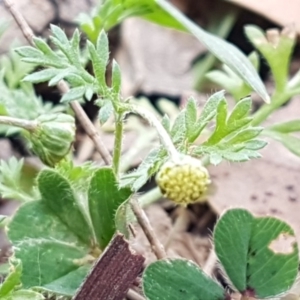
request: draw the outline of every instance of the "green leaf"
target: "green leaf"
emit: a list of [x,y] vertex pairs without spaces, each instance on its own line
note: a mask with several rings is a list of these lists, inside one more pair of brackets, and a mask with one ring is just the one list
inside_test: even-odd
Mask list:
[[156,0],[159,6],[175,18],[190,32],[198,38],[200,42],[204,44],[216,57],[231,68],[235,72],[257,92],[267,103],[270,102],[270,97],[268,94],[264,85],[254,67],[244,54],[237,48],[233,45],[223,40],[216,36],[210,34],[206,32],[201,28],[192,22],[167,1],[163,0]]
[[281,133],[285,133],[300,132],[300,120],[293,120],[285,122],[281,123],[278,123],[266,128],[266,130],[270,130],[275,131]]
[[129,238],[130,236],[130,232],[128,226],[129,223],[134,223],[136,220],[135,216],[132,211],[130,205],[129,200],[126,201],[120,205],[116,212],[115,217],[115,225],[117,230],[125,236],[125,238]]
[[237,290],[243,294],[256,298],[265,298],[274,297],[289,290],[292,286],[297,276],[299,260],[298,255],[298,248],[294,232],[290,226],[281,220],[271,217],[253,217],[247,210],[241,209],[231,209],[223,214],[215,227],[214,236],[215,251],[229,279]]
[[3,297],[7,296],[17,288],[19,287],[21,283],[20,279],[21,279],[22,270],[22,266],[20,261],[18,260],[12,260],[10,264],[11,266],[11,270],[12,270],[5,279],[3,283],[0,286],[0,299],[3,299]]
[[79,86],[81,87],[76,87],[71,89],[66,93],[63,96],[60,101],[60,102],[64,103],[69,102],[76,100],[82,99],[83,95],[84,96],[86,89],[86,87],[84,86]]
[[88,244],[93,240],[93,236],[87,220],[86,219],[83,212],[80,210],[82,209],[69,181],[64,177],[62,176],[56,171],[48,169],[41,172],[38,178],[38,185],[43,203],[67,226],[69,230],[85,243]]
[[[251,98],[246,98],[238,102],[229,116],[228,112],[227,103],[224,98],[221,98],[217,105],[216,121],[215,127],[213,132],[206,142],[195,148],[195,154],[200,156],[209,155],[211,164],[217,164],[221,162],[222,158],[232,161],[245,161],[254,158],[260,158],[260,155],[257,151],[266,145],[266,143],[256,138],[262,133],[262,127],[252,127],[251,124],[252,119],[249,115],[251,108]],[[256,142],[251,143],[252,139]]]
[[114,234],[116,229],[115,222],[115,213],[119,206],[129,198],[132,193],[129,188],[119,188],[118,183],[112,169],[107,167],[104,167],[95,172],[91,180],[88,192],[89,209],[97,240],[101,249],[103,249],[107,246]]
[[185,140],[186,134],[186,124],[185,117],[186,119],[185,110],[182,110],[178,115],[175,120],[172,127],[170,134],[172,138],[173,143],[176,144],[180,143]]
[[99,114],[99,118],[101,125],[105,124],[109,118],[113,113],[114,109],[111,101],[107,100],[109,101],[105,101],[103,106],[100,109]]
[[147,156],[135,171],[125,175],[121,178],[120,185],[125,187],[126,186],[130,186],[133,191],[138,191],[148,180],[152,176],[158,171],[161,165],[165,162],[168,157],[166,150],[162,148],[156,148],[151,150]]
[[42,290],[50,291],[55,291],[56,294],[60,295],[69,296],[73,296],[88,274],[92,266],[88,265],[87,266],[83,266],[52,282],[43,286]]
[[257,26],[249,25],[245,27],[245,33],[248,38],[251,42],[262,54],[267,61],[272,71],[276,85],[277,90],[283,92],[286,87],[287,83],[289,68],[290,61],[291,57],[296,41],[296,32],[291,30],[283,30],[282,32],[278,31],[272,34],[278,35],[276,39],[267,39],[262,29]]
[[113,60],[112,67],[112,87],[115,93],[118,94],[121,92],[121,73],[120,68],[118,64],[115,60]]
[[12,199],[24,202],[35,200],[39,198],[39,194],[34,185],[29,188],[24,184],[24,177],[29,177],[29,174],[23,174],[24,166],[24,159],[18,160],[14,157],[11,157],[7,162],[2,160],[0,162],[0,193],[3,198]]
[[296,155],[300,157],[300,140],[298,137],[284,133],[279,132],[277,131],[269,130],[265,130],[264,129],[263,134],[272,138],[282,143],[282,145],[286,147],[289,151]]
[[[45,201],[32,201],[21,206],[14,216],[8,227],[8,236],[14,247],[16,258],[22,261],[23,270],[21,279],[24,288],[41,287],[50,283],[60,278],[77,269],[83,264],[78,261],[81,261],[88,255],[90,249],[60,220],[46,204]],[[67,213],[72,216],[72,210]]]
[[190,99],[189,97],[185,110],[185,122],[187,138],[189,141],[193,139],[194,131],[195,124],[197,120],[197,105],[195,99],[191,97]]
[[41,300],[45,299],[43,295],[38,293],[34,291],[28,290],[20,290],[13,292],[8,298],[2,299],[5,300]]
[[202,131],[213,118],[216,114],[218,106],[220,102],[221,101],[225,99],[224,96],[224,91],[221,91],[216,93],[209,97],[202,110],[199,118],[194,125],[192,130],[190,130],[189,142],[191,143],[195,141],[199,136]]
[[223,300],[228,299],[223,288],[208,276],[191,261],[179,259],[174,259],[170,260],[163,260],[157,261],[149,265],[144,272],[143,277],[143,290],[145,295],[148,300],[180,300],[184,299],[195,300]]
[[49,81],[49,80],[57,75],[59,71],[57,69],[53,69],[49,68],[51,69],[47,69],[40,71],[36,72],[32,74],[27,75],[23,80],[26,81],[33,83],[39,83],[47,81]]
[[82,29],[89,37],[94,42],[95,42],[99,33],[103,30],[108,31],[112,28],[120,23],[127,18],[137,16],[160,25],[182,30],[184,30],[183,26],[173,17],[159,7],[154,0],[142,0],[138,1],[132,0],[108,0],[98,6],[99,7],[91,17],[83,14],[80,17],[80,24]]

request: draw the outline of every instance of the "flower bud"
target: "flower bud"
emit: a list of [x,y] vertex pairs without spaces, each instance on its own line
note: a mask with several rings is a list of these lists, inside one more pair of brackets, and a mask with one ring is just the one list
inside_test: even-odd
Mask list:
[[75,121],[73,117],[69,115],[65,114],[51,114],[49,115],[42,115],[36,119],[37,123],[37,128],[29,133],[28,138],[31,143],[31,147],[33,151],[41,160],[45,164],[52,167],[67,156],[70,151],[75,138]]
[[156,181],[163,195],[178,204],[186,205],[201,200],[202,196],[206,191],[210,182],[209,175],[207,169],[202,165],[201,161],[196,159],[189,156],[185,156],[177,162],[171,160],[165,163],[161,168],[156,177]]

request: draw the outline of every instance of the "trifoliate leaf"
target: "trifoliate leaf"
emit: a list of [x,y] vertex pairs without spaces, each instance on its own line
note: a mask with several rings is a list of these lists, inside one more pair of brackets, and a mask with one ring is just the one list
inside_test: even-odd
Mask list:
[[285,222],[272,217],[255,217],[246,210],[242,209],[232,209],[223,214],[215,227],[214,236],[215,251],[227,275],[229,280],[240,293],[251,298],[260,299],[275,297],[289,290],[295,282],[297,276],[299,260],[298,253],[298,248],[295,235],[293,229]]
[[[89,245],[84,244],[80,239],[47,205],[46,201],[32,201],[22,205],[18,210],[9,224],[8,229],[8,236],[14,248],[15,257],[21,260],[23,268],[21,280],[23,288],[41,287],[48,285],[85,265],[89,265],[89,261],[85,258],[89,257],[90,250]],[[59,202],[62,210],[65,210],[65,202],[60,200],[65,194],[61,194],[58,199],[54,198],[51,200]],[[52,286],[52,292],[61,291],[61,286]],[[72,218],[73,211],[71,208],[66,217]],[[78,220],[73,221],[76,222],[79,226]],[[53,189],[47,192],[52,193]]]

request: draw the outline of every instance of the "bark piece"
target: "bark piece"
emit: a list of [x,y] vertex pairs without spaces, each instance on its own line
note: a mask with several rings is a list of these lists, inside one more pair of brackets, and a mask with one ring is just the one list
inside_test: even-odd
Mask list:
[[121,234],[117,234],[107,248],[93,268],[91,272],[73,299],[74,300],[84,300],[88,299],[93,300],[123,300],[129,288],[133,283],[136,278],[141,271],[145,260],[143,256],[134,253],[129,247],[128,243]]

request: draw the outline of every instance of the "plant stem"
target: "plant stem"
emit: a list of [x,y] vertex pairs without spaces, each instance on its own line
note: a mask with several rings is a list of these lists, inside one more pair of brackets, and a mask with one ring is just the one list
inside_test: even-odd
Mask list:
[[[70,105],[77,117],[82,126],[88,135],[93,141],[97,150],[102,157],[105,163],[109,165],[112,161],[111,156],[109,152],[105,146],[102,141],[99,133],[91,121],[86,114],[81,106],[78,101],[73,101]],[[35,36],[33,32],[28,24],[20,12],[16,8],[14,2],[10,0],[4,0],[5,5],[16,22],[21,30],[24,36],[31,45],[34,46],[33,39]],[[63,93],[69,92],[68,84],[62,80],[58,85],[58,89]]]
[[113,154],[113,164],[112,166],[116,176],[118,178],[120,164],[120,160],[122,148],[123,127],[123,114],[116,114],[115,127],[115,138]]
[[288,92],[280,92],[275,91],[270,104],[265,104],[253,115],[252,126],[256,126],[260,124],[267,119],[270,114],[281,106],[289,100],[292,95]]
[[164,248],[160,241],[158,239],[150,223],[148,218],[135,197],[132,197],[130,201],[131,207],[136,217],[150,244],[155,255],[156,255],[157,259],[161,259],[166,258],[166,253]]
[[4,116],[0,116],[0,124],[8,125],[18,127],[27,130],[31,132],[37,129],[38,125],[38,122],[29,120],[22,119],[10,117]]
[[143,195],[139,197],[139,203],[143,208],[150,205],[158,200],[162,197],[162,194],[159,187],[155,187]]
[[161,142],[165,147],[172,159],[176,160],[177,159],[179,154],[174,145],[169,135],[166,131],[165,129],[156,117],[151,113],[150,113],[145,109],[136,105],[132,104],[130,106],[130,111],[139,115],[149,122],[151,126],[155,127],[160,138]]

